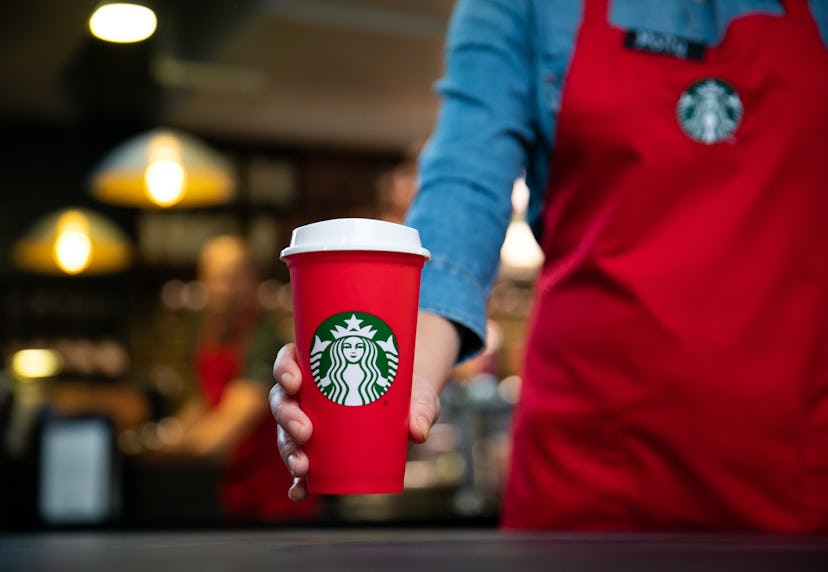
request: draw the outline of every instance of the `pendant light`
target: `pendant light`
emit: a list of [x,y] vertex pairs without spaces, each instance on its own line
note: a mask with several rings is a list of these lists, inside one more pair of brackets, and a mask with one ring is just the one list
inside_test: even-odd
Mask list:
[[67,208],[47,214],[37,221],[23,237],[14,244],[12,255],[14,263],[22,269],[40,273],[64,275],[99,274],[118,272],[128,267],[132,259],[131,247],[126,236],[115,224],[99,214],[84,208]]
[[530,275],[536,272],[543,263],[544,255],[536,240],[526,219],[529,199],[529,190],[522,177],[515,181],[512,192],[513,214],[501,250],[502,269],[509,274],[526,274]]
[[223,204],[231,200],[235,191],[235,179],[228,163],[221,155],[193,136],[172,129],[158,128],[131,138],[112,150],[93,170],[90,183],[92,195],[102,202],[139,208],[158,209],[204,207]]

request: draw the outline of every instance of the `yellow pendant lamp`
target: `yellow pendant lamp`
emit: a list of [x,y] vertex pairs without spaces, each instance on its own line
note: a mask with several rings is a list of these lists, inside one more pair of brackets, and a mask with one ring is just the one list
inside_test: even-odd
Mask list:
[[104,217],[90,210],[81,208],[69,208],[50,213],[39,219],[23,237],[14,244],[12,255],[15,264],[20,268],[38,273],[71,275],[112,273],[123,270],[129,266],[132,260],[132,249],[126,236],[116,225]]
[[235,191],[235,178],[227,161],[215,151],[194,137],[175,130],[159,128],[136,136],[119,145],[104,158],[94,170],[91,176],[91,194],[100,201],[123,206],[160,209],[204,207],[224,204],[232,199]]

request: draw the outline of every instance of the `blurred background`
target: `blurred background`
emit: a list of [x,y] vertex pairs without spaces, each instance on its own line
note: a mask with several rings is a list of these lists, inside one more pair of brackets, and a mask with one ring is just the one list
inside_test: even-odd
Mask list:
[[[205,277],[204,245],[217,235],[237,237],[246,250],[228,285],[249,268],[252,281],[239,312],[267,324],[276,345],[292,339],[291,296],[286,267],[277,259],[294,226],[343,215],[401,220],[416,190],[416,158],[432,127],[438,103],[432,88],[442,71],[442,48],[453,0],[144,0],[121,20],[98,1],[35,0],[0,3],[0,131],[2,135],[0,220],[0,528],[217,526],[286,523],[495,523],[508,452],[509,419],[519,391],[518,365],[532,277],[540,261],[523,217],[527,191],[518,180],[514,192],[515,217],[503,253],[501,273],[490,302],[489,343],[483,355],[459,367],[443,398],[443,415],[425,445],[410,447],[405,494],[316,499],[306,511],[230,512],[222,491],[234,448],[184,446],[191,420],[182,411],[200,394],[201,412],[219,410],[200,382],[195,349],[203,342],[214,298]],[[244,411],[262,416],[254,402]],[[231,335],[240,321],[223,326]]]

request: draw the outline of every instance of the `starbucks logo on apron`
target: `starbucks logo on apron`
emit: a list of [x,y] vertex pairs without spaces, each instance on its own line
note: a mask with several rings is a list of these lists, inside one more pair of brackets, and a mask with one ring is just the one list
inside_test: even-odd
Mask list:
[[684,132],[693,140],[710,145],[721,141],[731,136],[741,122],[743,109],[742,102],[734,89],[727,83],[715,78],[708,78],[693,84],[682,93],[678,101],[676,114],[679,124]]
[[376,316],[361,312],[344,312],[329,317],[317,329],[314,335],[310,355],[311,372],[316,385],[327,398],[336,403],[347,406],[361,406],[374,402],[386,393],[394,380],[398,366],[398,347],[394,333],[386,323]]

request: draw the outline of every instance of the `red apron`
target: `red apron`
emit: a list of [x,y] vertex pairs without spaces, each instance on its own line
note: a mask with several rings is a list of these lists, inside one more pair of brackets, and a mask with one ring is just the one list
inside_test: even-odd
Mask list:
[[[237,517],[269,520],[310,515],[314,508],[313,503],[294,503],[287,498],[287,491],[292,482],[292,477],[282,463],[276,444],[276,425],[271,415],[267,415],[233,450],[222,475],[220,495],[221,505],[226,512]],[[201,339],[196,354],[196,368],[201,389],[208,407],[213,408],[219,404],[229,383],[239,376],[245,348],[241,338],[220,344]]]
[[[538,282],[525,362],[522,399],[516,411],[512,470],[504,502],[503,526],[511,528],[601,529],[828,530],[828,126],[828,55],[804,0],[787,0],[784,16],[752,14],[734,20],[720,45],[708,49],[702,62],[623,48],[625,32],[608,23],[608,0],[587,1],[562,104],[540,243],[547,257]],[[679,123],[679,101],[692,85],[711,78],[732,88],[742,105],[741,122],[718,142],[693,140]]]

